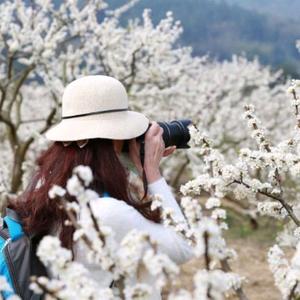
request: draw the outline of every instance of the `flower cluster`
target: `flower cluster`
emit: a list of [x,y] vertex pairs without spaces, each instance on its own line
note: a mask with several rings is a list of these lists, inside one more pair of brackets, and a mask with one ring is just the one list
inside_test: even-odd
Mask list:
[[[2,292],[13,292],[11,287],[7,281],[5,277],[1,276],[0,277],[0,300],[4,299],[2,296]],[[20,298],[16,295],[12,295],[5,299],[9,300],[20,300]]]

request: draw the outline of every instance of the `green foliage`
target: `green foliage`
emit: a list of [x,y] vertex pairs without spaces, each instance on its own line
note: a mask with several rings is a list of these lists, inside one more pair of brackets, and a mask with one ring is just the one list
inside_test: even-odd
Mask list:
[[229,209],[227,209],[227,221],[229,229],[225,234],[225,238],[232,239],[241,238],[254,240],[255,242],[262,243],[267,243],[274,242],[277,235],[283,228],[283,223],[273,218],[267,217],[257,217],[257,223],[254,227],[249,218],[244,217]]

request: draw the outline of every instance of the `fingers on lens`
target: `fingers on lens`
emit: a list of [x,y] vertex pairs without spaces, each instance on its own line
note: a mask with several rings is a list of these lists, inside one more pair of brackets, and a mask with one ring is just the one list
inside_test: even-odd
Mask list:
[[153,135],[157,135],[160,131],[160,127],[161,128],[158,124],[159,123],[153,122],[151,128],[150,126],[150,130],[151,130]]

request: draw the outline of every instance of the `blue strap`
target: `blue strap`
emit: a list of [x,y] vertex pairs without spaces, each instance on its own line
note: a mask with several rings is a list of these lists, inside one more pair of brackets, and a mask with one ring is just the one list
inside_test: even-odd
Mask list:
[[103,191],[102,197],[110,197],[109,193],[105,191],[104,193]]
[[11,218],[7,216],[5,218],[4,216],[4,221],[6,224],[7,225],[10,237],[12,240],[16,240],[25,234],[21,225],[21,224]]

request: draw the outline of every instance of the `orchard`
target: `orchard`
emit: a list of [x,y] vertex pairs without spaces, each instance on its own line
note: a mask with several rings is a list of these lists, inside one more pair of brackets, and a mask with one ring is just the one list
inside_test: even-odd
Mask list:
[[[169,11],[158,24],[153,23],[150,10],[145,10],[140,18],[129,20],[126,26],[121,24],[121,17],[138,1],[130,1],[123,6],[112,10],[104,0],[78,1],[72,0],[64,1],[59,5],[53,1],[8,1],[0,2],[0,207],[3,213],[8,199],[15,199],[24,191],[36,167],[35,161],[39,153],[50,145],[43,135],[61,117],[61,96],[66,85],[81,76],[100,74],[115,77],[124,84],[129,97],[130,109],[142,112],[152,120],[169,121],[176,119],[191,119],[194,125],[189,127],[191,137],[189,149],[178,150],[162,162],[161,169],[182,209],[186,221],[177,220],[171,209],[162,208],[160,195],[153,196],[152,209],[160,209],[164,225],[174,231],[189,243],[193,249],[193,260],[200,264],[190,277],[191,285],[187,287],[175,284],[183,277],[183,269],[164,253],[147,233],[133,230],[118,244],[114,237],[114,232],[93,214],[89,203],[100,196],[90,188],[94,176],[89,168],[81,165],[76,167],[66,186],[53,186],[49,191],[49,199],[60,202],[75,230],[73,240],[84,246],[87,260],[104,272],[110,272],[115,283],[113,287],[108,287],[92,279],[85,267],[72,259],[72,252],[62,247],[59,238],[46,235],[39,245],[37,255],[44,265],[51,269],[52,277],[32,277],[31,289],[49,299],[95,299],[99,300],[126,299],[151,299],[152,287],[163,290],[163,299],[174,300],[231,299],[250,300],[244,287],[250,279],[234,269],[232,262],[239,261],[239,254],[234,248],[234,242],[227,246],[226,237],[231,230],[226,219],[229,211],[255,224],[257,232],[261,231],[260,220],[263,216],[279,224],[281,229],[265,254],[265,263],[269,265],[271,279],[282,299],[298,299],[300,294],[300,204],[298,183],[300,176],[300,80],[286,79],[280,71],[274,71],[258,62],[234,55],[231,60],[220,62],[207,56],[192,56],[192,48],[180,46],[178,41],[184,29]],[[140,268],[145,268],[153,280],[153,287],[141,282],[132,284],[132,278],[136,277]],[[0,276],[0,291],[10,290],[8,283]],[[68,204],[65,195],[71,195],[78,200]],[[85,212],[85,219],[80,221],[76,215],[81,211]],[[300,43],[295,40],[296,46],[300,51]],[[10,300],[19,298],[11,295]]]

